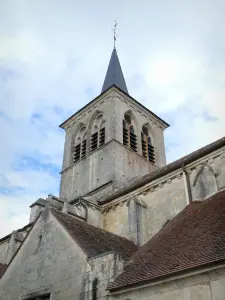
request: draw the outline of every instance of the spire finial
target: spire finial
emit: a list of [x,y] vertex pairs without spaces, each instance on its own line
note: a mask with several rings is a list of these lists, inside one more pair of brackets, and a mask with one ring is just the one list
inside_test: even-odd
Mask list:
[[116,27],[118,24],[115,20],[114,28],[112,30],[114,34],[114,49],[115,47],[117,35],[116,32]]

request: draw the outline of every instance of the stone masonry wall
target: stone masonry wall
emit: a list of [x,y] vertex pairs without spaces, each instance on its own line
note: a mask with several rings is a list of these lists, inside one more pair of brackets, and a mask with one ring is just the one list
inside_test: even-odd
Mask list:
[[129,97],[116,90],[114,96],[114,106],[116,123],[115,130],[115,137],[122,145],[123,141],[123,129],[122,122],[124,118],[124,114],[127,112],[130,113],[133,118],[137,135],[138,153],[142,156],[141,137],[142,126],[146,124],[148,125],[149,130],[153,145],[155,149],[156,167],[163,167],[166,163],[165,149],[164,140],[164,134],[163,132],[165,128],[160,121],[151,114],[148,110],[144,108]]
[[88,260],[86,269],[83,275],[84,285],[83,283],[84,289],[81,299],[84,300],[92,300],[93,282],[96,278],[98,283],[97,286],[97,300],[107,300],[108,291],[106,290],[109,283],[114,279],[115,275],[122,270],[123,266],[123,261],[119,257],[119,256],[113,253],[107,253],[109,254],[102,255],[98,257]]
[[83,268],[86,264],[86,257],[80,249],[64,229],[58,223],[52,215],[46,210],[35,225],[32,231],[25,241],[22,247],[2,278],[0,282],[0,300],[18,300],[19,297],[36,293],[38,295],[45,291],[51,292],[51,300],[56,300],[79,299],[82,288],[82,272]]
[[[139,198],[143,200],[147,206],[147,208],[142,208],[143,213],[142,216],[142,244],[146,242],[158,232],[166,222],[170,220],[186,206],[185,190],[184,187],[183,179],[179,174],[179,177],[166,183],[162,186],[160,185],[153,190],[148,190],[139,195]],[[131,238],[129,231],[128,216],[128,211],[127,200],[135,196],[136,192],[135,191],[128,196],[125,197],[116,203],[107,211],[107,208],[104,217],[104,229],[126,237]]]
[[[65,201],[69,201],[89,193],[110,181],[115,181],[115,185],[118,186],[120,182],[126,183],[132,178],[142,176],[160,167],[165,165],[165,150],[163,132],[165,128],[165,124],[130,97],[123,94],[114,87],[105,94],[96,99],[70,119],[63,125],[66,131],[66,135],[63,164],[61,179],[60,197]],[[106,121],[105,130],[105,144],[98,149],[90,153],[90,145],[91,129],[94,118],[98,112],[103,112]],[[133,117],[135,124],[135,130],[137,137],[138,154],[122,146],[123,142],[123,131],[122,124],[125,112],[129,112]],[[82,125],[87,127],[87,153],[86,157],[73,164],[73,140]],[[153,144],[155,148],[155,165],[150,164],[142,155],[141,140],[141,132],[143,124],[147,124]],[[106,195],[114,190],[115,186],[101,190],[101,195]]]

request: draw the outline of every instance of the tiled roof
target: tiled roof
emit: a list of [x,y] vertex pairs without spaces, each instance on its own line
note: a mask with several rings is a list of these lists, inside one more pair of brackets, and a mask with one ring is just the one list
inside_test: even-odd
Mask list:
[[1,278],[5,271],[7,267],[7,265],[5,264],[0,263],[0,278]]
[[99,200],[99,204],[103,204],[109,202],[134,190],[143,186],[148,183],[174,171],[187,165],[204,156],[209,154],[214,151],[224,146],[225,146],[225,137],[222,138],[197,150],[171,163],[166,165],[165,166],[138,179],[131,183],[127,186],[120,189],[114,193],[109,196],[103,198]]
[[64,213],[51,209],[52,214],[54,215],[61,224],[74,239],[80,247],[86,254],[89,258],[93,257],[112,251],[120,254],[123,259],[128,259],[136,250],[137,252],[137,247],[134,243],[127,239],[114,234],[103,230],[97,227],[91,225],[83,221]]
[[161,279],[179,272],[189,270],[193,268],[202,267],[214,263],[218,263],[225,259],[225,191],[221,191],[207,200],[203,201],[195,201],[190,204],[173,219],[169,222],[149,241],[138,250],[130,259],[122,274],[118,276],[114,282],[108,288],[112,290],[135,284]]

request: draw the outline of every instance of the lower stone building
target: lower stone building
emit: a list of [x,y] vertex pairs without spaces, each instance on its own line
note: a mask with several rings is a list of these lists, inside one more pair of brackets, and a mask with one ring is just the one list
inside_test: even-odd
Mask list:
[[67,300],[77,299],[82,300],[168,300],[172,299],[185,300],[221,300],[225,298],[225,137],[167,165],[166,160],[163,132],[169,125],[129,95],[116,50],[113,50],[101,94],[59,126],[66,131],[65,146],[59,196],[50,195],[45,199],[38,199],[31,206],[30,222],[24,227],[0,239],[0,299],[9,300],[32,300],[36,299]]

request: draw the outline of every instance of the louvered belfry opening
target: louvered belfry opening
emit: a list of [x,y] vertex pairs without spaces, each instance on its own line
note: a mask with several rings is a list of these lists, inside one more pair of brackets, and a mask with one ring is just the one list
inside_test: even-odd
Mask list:
[[129,130],[130,132],[130,147],[133,151],[137,152],[137,137],[134,130],[134,126],[130,126]]
[[92,152],[105,144],[106,137],[105,120],[103,113],[99,113],[96,118],[94,122],[93,122],[91,139],[90,152]]
[[80,160],[81,145],[82,144],[79,144],[75,146],[74,153],[74,163]]
[[97,149],[98,147],[98,131],[96,132],[93,134],[92,133],[91,140],[91,149],[90,150],[91,152]]
[[152,146],[151,139],[152,138],[148,137],[148,158],[150,162],[155,163],[155,158],[154,147]]
[[145,139],[144,133],[143,132],[141,133],[142,139],[142,155],[146,158],[148,157],[147,150],[148,152],[147,147],[147,143]]
[[150,136],[149,135],[149,131],[147,127],[143,125],[142,130],[141,136],[142,140],[142,155],[151,162],[154,163],[155,163],[155,155],[154,146],[152,145],[152,141]]
[[137,137],[135,133],[135,128],[133,124],[132,125],[132,120],[129,114],[127,112],[124,116],[123,125],[123,145],[127,146],[134,151],[137,152]]
[[[83,125],[75,137],[75,140],[73,140],[73,150],[72,157],[73,163],[75,163],[82,159],[86,158],[86,156],[105,144],[106,140],[106,125],[105,118],[103,114],[104,113],[99,113],[94,120],[92,125],[91,128],[90,133],[87,132],[87,128],[86,125]],[[90,135],[89,140],[88,139],[89,133]]]
[[85,158],[86,156],[86,150],[87,144],[87,140],[85,140],[87,139],[83,140],[82,144],[81,157],[81,158]]
[[123,122],[123,145],[128,146],[129,139],[128,138],[128,131],[126,127],[126,123],[124,119]]
[[100,129],[99,138],[99,147],[100,147],[105,144],[105,127],[104,127]]
[[75,163],[81,159],[86,157],[87,145],[87,139],[86,128],[84,125],[79,131],[77,135],[76,134],[74,150],[73,163]]

